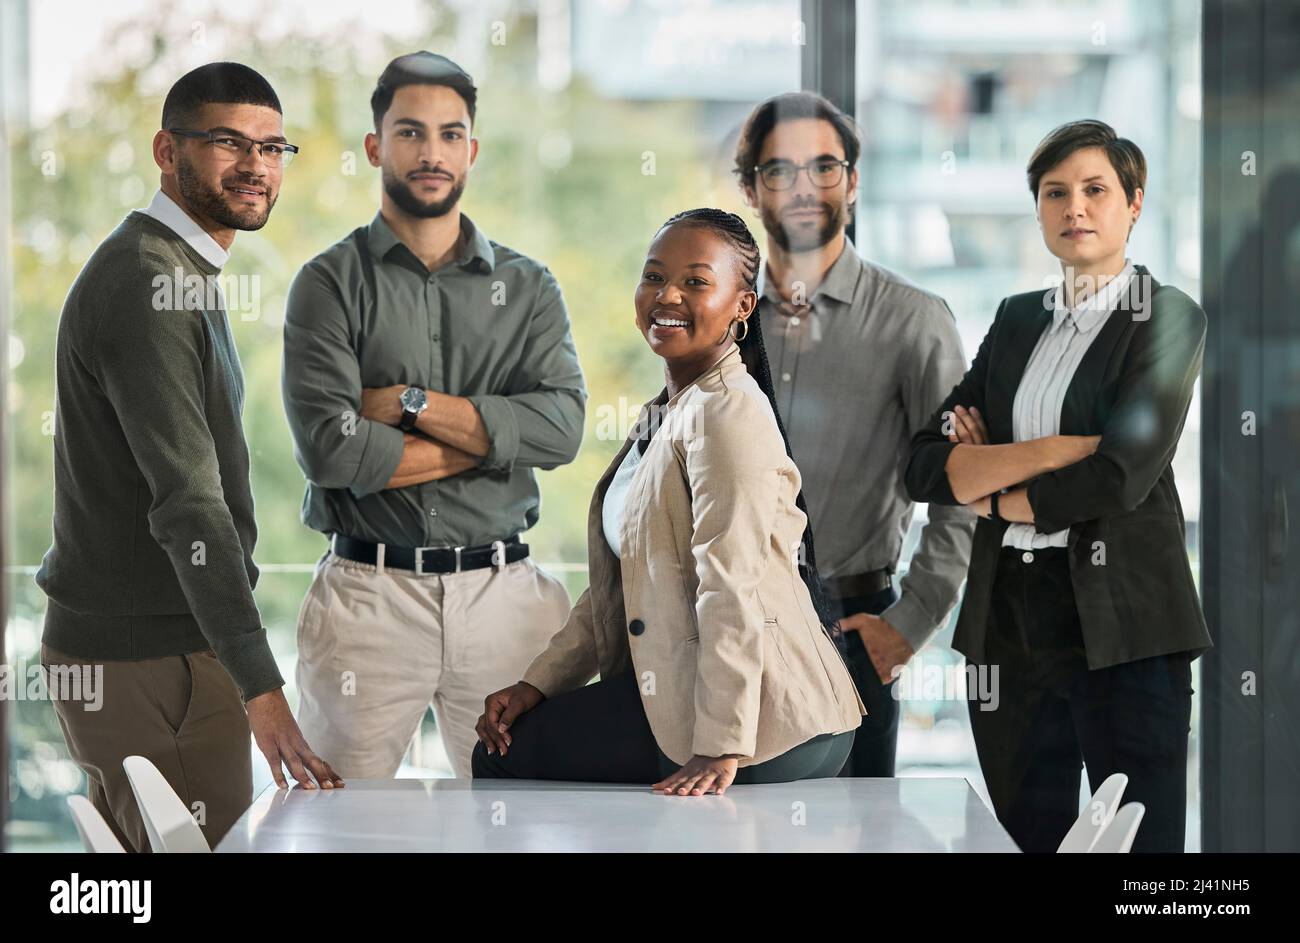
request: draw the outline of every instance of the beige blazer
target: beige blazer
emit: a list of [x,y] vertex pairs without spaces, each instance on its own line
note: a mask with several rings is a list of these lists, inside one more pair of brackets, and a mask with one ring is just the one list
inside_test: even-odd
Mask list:
[[641,422],[656,414],[660,421],[627,490],[620,531],[621,558],[614,555],[603,533],[602,512],[606,489],[637,435],[631,434],[596,486],[588,521],[589,584],[564,625],[522,677],[549,697],[578,688],[598,674],[604,678],[634,667],[651,729],[663,754],[682,765],[695,755],[739,754],[741,767],[766,761],[817,735],[855,730],[865,711],[844,662],[821,625],[794,558],[807,520],[795,503],[802,479],[787,454],[771,405],[734,348],[701,377],[669,399],[665,391],[641,409]]

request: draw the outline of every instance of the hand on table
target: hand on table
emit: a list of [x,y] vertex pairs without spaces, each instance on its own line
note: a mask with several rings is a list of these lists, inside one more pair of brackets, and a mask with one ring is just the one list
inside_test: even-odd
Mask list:
[[653,790],[662,790],[665,795],[677,794],[683,796],[689,795],[700,796],[712,790],[718,795],[722,795],[735,778],[738,765],[738,757],[733,755],[718,757],[706,757],[696,755],[675,773],[652,785]]
[[271,769],[274,780],[279,788],[288,788],[282,769],[282,764],[287,767],[298,784],[304,789],[344,787],[345,783],[324,760],[315,754],[304,738],[284,696],[282,687],[251,698],[245,705],[249,723],[257,745]]

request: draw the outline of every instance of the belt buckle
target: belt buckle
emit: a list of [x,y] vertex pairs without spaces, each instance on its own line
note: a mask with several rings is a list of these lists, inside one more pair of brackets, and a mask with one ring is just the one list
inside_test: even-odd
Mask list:
[[462,568],[461,559],[461,555],[464,547],[445,548],[445,546],[437,547],[418,547],[414,548],[415,558],[415,573],[418,575],[427,575],[423,569],[423,554],[425,550],[453,549],[455,557],[455,567],[454,572],[460,572]]

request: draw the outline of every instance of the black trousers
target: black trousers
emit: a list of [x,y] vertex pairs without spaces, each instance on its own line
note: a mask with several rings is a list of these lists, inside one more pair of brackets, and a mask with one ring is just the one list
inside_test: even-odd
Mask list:
[[[856,731],[851,754],[840,775],[844,777],[894,777],[900,713],[900,702],[894,697],[897,678],[888,683],[881,682],[858,632],[844,632],[845,660],[851,676],[868,713]],[[880,614],[898,599],[898,592],[891,582],[890,586],[869,595],[832,600],[832,605],[838,607],[837,618],[856,613]]]
[[1130,778],[1121,802],[1141,801],[1146,809],[1132,851],[1183,852],[1185,836],[1187,753],[1192,697],[1190,653],[1164,655],[1094,670],[1088,668],[1065,548],[1048,548],[1030,552],[1002,547],[989,612],[985,670],[996,668],[997,709],[984,711],[977,700],[968,701],[971,723],[980,763],[996,815],[1023,851],[1054,852],[1079,813],[1080,767],[1085,764],[1092,792],[1110,775],[1119,771]]
[[[476,744],[471,757],[473,778],[509,778],[593,782],[653,784],[681,768],[660,751],[647,720],[634,673],[629,671],[547,699],[516,719],[510,730],[512,742],[505,755],[487,753],[482,741]],[[817,736],[768,761],[739,768],[733,784],[789,782],[801,779],[834,777],[846,760],[852,741],[852,730],[841,734]]]

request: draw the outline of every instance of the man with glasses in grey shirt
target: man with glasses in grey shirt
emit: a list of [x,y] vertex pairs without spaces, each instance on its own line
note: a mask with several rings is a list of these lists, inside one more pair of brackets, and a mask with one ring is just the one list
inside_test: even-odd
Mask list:
[[300,721],[347,777],[392,777],[430,702],[454,772],[468,778],[476,724],[486,695],[516,681],[570,614],[569,596],[562,583],[536,566],[518,535],[538,522],[540,501],[534,468],[551,469],[573,460],[581,441],[586,393],[557,280],[543,265],[488,239],[458,207],[478,149],[472,133],[477,92],[469,75],[443,56],[418,51],[388,64],[371,99],[375,130],[365,141],[369,162],[383,171],[382,205],[375,218],[304,266],[289,294],[285,325],[283,391],[297,458],[308,480],[303,522],[332,537],[299,614]]
[[759,105],[747,119],[736,148],[736,169],[746,201],[759,211],[767,236],[767,262],[760,280],[760,308],[777,400],[801,474],[818,550],[818,569],[843,619],[845,656],[867,710],[842,776],[894,776],[899,712],[895,691],[898,670],[935,635],[955,605],[967,568],[976,515],[965,507],[933,507],[898,592],[892,581],[914,510],[902,484],[910,441],[965,373],[965,358],[952,314],[943,299],[858,256],[845,231],[856,195],[860,140],[853,122],[820,95],[802,92],[780,95]]

